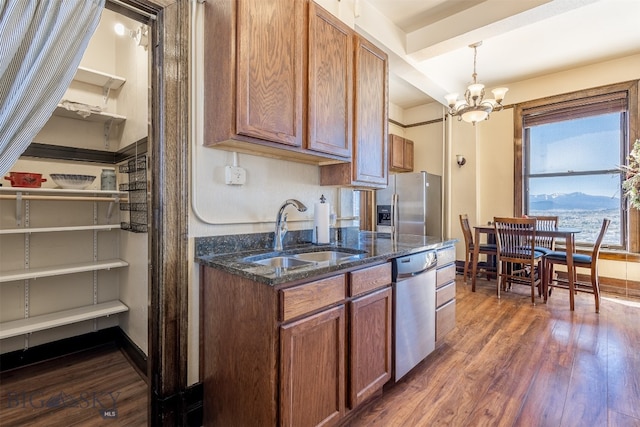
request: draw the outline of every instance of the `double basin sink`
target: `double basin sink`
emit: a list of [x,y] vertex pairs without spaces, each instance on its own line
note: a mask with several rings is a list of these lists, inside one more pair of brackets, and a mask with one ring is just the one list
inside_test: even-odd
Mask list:
[[297,267],[314,266],[335,265],[361,258],[361,255],[365,253],[364,251],[347,252],[341,249],[333,249],[285,254],[280,253],[256,255],[243,258],[242,261],[250,263],[263,265],[268,267],[285,269]]

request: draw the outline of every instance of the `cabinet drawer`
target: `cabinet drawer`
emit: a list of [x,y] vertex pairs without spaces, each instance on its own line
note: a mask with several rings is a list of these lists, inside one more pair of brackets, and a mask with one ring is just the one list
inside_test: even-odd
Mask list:
[[346,295],[346,285],[345,274],[336,276],[281,290],[281,305],[282,309],[280,317],[282,321],[286,321],[316,310],[344,300]]
[[437,266],[443,266],[447,264],[455,262],[456,253],[454,246],[450,247],[444,248],[437,251]]
[[350,273],[350,296],[356,296],[382,287],[387,286],[391,283],[391,266],[390,262],[385,264],[379,265],[367,268]]
[[437,269],[436,274],[436,287],[438,288],[450,282],[455,280],[455,276],[456,272],[455,268],[455,264],[452,264],[446,267]]
[[436,310],[436,341],[440,340],[450,331],[455,328],[455,315],[456,301],[455,299],[441,307]]
[[440,307],[449,301],[455,298],[456,292],[456,286],[455,282],[453,282],[436,290],[436,307]]

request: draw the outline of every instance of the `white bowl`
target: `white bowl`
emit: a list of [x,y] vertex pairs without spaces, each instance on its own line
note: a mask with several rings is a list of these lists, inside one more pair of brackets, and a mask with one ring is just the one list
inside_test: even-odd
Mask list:
[[50,174],[51,179],[59,186],[64,189],[83,189],[92,184],[96,177],[96,176],[91,175],[63,174]]

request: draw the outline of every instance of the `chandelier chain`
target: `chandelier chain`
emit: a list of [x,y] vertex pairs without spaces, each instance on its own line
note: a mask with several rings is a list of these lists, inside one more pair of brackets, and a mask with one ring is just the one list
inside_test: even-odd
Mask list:
[[473,72],[472,76],[473,80],[473,83],[476,84],[477,82],[477,74],[476,70],[477,58],[477,46],[473,46],[474,50],[474,55]]

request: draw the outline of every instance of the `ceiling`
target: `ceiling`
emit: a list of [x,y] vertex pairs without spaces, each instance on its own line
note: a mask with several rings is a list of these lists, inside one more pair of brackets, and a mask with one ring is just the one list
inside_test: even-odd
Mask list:
[[640,0],[352,0],[354,11],[356,28],[388,52],[390,64],[390,102],[404,109],[436,101],[444,104],[444,95],[451,92],[463,93],[472,79],[473,65],[473,50],[468,45],[481,41],[482,45],[477,49],[477,67],[478,79],[488,89],[568,69],[640,53]]

